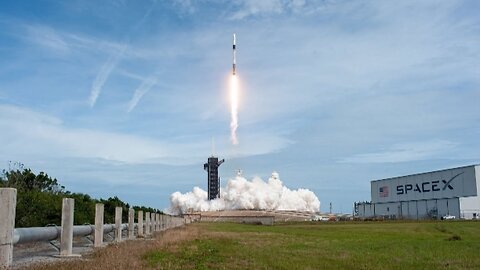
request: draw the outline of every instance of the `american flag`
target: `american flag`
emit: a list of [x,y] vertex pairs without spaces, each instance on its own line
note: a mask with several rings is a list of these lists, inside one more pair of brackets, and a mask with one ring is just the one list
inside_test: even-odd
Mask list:
[[382,197],[388,197],[389,195],[389,193],[388,186],[383,186],[379,188],[379,196]]

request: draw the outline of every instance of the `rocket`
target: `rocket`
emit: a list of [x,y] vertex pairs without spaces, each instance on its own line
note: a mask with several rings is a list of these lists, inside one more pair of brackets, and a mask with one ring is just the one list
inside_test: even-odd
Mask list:
[[233,75],[236,75],[236,35],[237,34],[233,33],[233,71],[232,69]]

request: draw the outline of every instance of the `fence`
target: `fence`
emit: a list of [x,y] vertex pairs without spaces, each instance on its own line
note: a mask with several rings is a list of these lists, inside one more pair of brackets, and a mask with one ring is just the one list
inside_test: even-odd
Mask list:
[[115,242],[122,242],[122,231],[127,231],[127,239],[143,238],[152,236],[153,232],[160,231],[180,226],[190,222],[192,220],[173,216],[147,212],[138,211],[138,222],[134,223],[135,213],[134,209],[129,209],[128,218],[128,223],[122,223],[122,207],[116,207],[115,216],[115,224],[104,224],[104,205],[100,203],[96,204],[95,220],[95,225],[73,225],[74,207],[74,199],[68,198],[64,198],[62,204],[62,211],[61,226],[44,227],[14,228],[15,219],[16,197],[17,191],[13,188],[0,188],[0,268],[7,268],[11,266],[13,259],[13,246],[16,244],[44,241],[51,241],[60,238],[60,244],[58,257],[76,257],[81,255],[72,254],[73,241],[73,237],[80,236],[92,236],[94,239],[94,247],[100,247],[104,245],[103,241],[104,235],[111,232],[115,232]]

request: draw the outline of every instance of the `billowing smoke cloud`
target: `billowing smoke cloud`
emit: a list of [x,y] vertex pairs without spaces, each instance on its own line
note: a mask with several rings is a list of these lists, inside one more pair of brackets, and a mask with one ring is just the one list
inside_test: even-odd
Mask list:
[[171,195],[171,206],[167,211],[173,214],[180,214],[195,211],[239,210],[292,210],[301,211],[318,212],[320,208],[320,201],[312,191],[305,189],[291,190],[284,186],[277,173],[273,172],[271,177],[265,182],[257,176],[250,181],[239,175],[234,179],[229,180],[226,187],[221,189],[221,198],[209,201],[207,192],[198,187],[194,187],[192,191],[184,194],[176,192]]

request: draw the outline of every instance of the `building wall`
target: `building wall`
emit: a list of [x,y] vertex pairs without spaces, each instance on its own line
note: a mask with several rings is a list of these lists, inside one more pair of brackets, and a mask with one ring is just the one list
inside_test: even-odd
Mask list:
[[399,204],[397,203],[384,203],[380,204],[375,204],[375,214],[378,216],[392,216],[397,217],[399,216],[398,209]]
[[374,204],[372,203],[357,203],[356,208],[357,206],[358,216],[360,217],[365,217],[363,218],[372,217],[375,215],[374,212]]
[[376,203],[408,201],[419,200],[426,200],[475,196],[479,194],[479,186],[480,172],[479,166],[468,166],[457,168],[399,177],[373,181],[371,183],[371,194],[372,202]]
[[[435,218],[439,219],[444,216],[449,215],[457,216],[457,218],[462,217],[461,212],[462,214],[459,198],[449,198],[447,199],[419,200],[415,201],[392,202],[386,203],[361,203],[358,207],[358,213],[360,217],[368,218],[375,217],[379,217],[383,216],[398,219],[428,219]],[[471,198],[475,198],[475,200],[468,200],[468,202],[474,201],[477,205],[480,201],[479,197],[468,197]]]
[[480,218],[480,175],[480,165],[469,166],[393,178],[371,181],[371,190],[372,202],[363,203],[357,204],[358,216],[368,218],[377,216],[384,216],[392,218],[421,219],[436,217],[440,218],[447,215],[452,215],[458,218],[472,219],[473,218]]
[[480,218],[480,197],[476,196],[477,197],[470,197],[460,198],[459,202],[460,200],[461,217],[467,219],[476,219]]
[[477,187],[477,195],[480,195],[480,165],[476,165],[478,166],[475,166],[475,171],[477,183],[476,185]]

